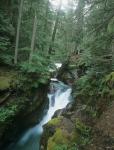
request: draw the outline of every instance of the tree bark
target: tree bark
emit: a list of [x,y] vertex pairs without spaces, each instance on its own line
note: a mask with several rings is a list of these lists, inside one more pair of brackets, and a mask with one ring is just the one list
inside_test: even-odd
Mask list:
[[20,34],[21,20],[22,16],[23,4],[24,0],[21,0],[19,11],[19,15],[18,19],[17,30],[16,39],[15,52],[14,60],[14,64],[17,64],[18,53],[19,41]]
[[34,23],[33,27],[33,31],[31,43],[31,50],[29,59],[29,63],[33,62],[32,61],[32,58],[34,50],[35,42],[36,35],[37,25],[37,18],[36,13],[35,11]]
[[60,4],[57,11],[56,21],[55,22],[53,31],[52,36],[52,37],[49,49],[48,53],[51,54],[52,54],[54,41],[55,41],[56,34],[58,25],[60,13],[62,2],[62,0],[60,0]]
[[[49,0],[47,0],[46,7],[45,15],[45,19],[43,29],[44,35],[43,37],[46,41],[47,26],[48,28],[47,24],[48,26],[48,20],[49,6]],[[44,51],[45,45],[46,44],[42,43],[42,51]]]
[[114,40],[113,38],[112,45],[112,71],[114,71]]

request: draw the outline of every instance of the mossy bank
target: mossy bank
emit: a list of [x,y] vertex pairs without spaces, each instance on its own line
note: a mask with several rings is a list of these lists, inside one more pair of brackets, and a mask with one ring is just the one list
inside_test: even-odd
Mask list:
[[[61,71],[58,77],[65,81],[69,84],[72,85],[73,91],[72,96],[73,94],[73,104],[71,108],[67,110],[67,109],[50,121],[44,128],[44,133],[42,137],[41,144],[41,149],[44,150],[92,150],[90,149],[97,150],[101,150],[108,149],[113,150],[114,146],[114,142],[113,137],[114,137],[113,130],[114,126],[113,123],[114,119],[113,119],[114,97],[113,87],[114,85],[114,72],[108,72],[103,74],[99,74],[93,70],[91,71],[87,71],[89,67],[85,63],[81,62],[80,57],[81,56],[77,55],[76,56],[72,56],[67,65],[63,66],[65,67],[61,69]],[[69,77],[70,74],[70,79]]]
[[20,75],[21,77],[23,76],[22,73],[16,70],[12,70],[8,68],[1,68],[0,79],[0,106],[1,104],[0,111],[0,149],[5,147],[10,143],[15,141],[13,140],[17,140],[18,136],[21,135],[22,131],[38,122],[38,119],[40,115],[41,107],[46,101],[47,99],[47,94],[49,82],[49,80],[46,80],[45,83],[38,83],[38,85],[35,89],[35,87],[30,87],[33,85],[32,84],[29,86],[27,81],[25,82],[20,79]]

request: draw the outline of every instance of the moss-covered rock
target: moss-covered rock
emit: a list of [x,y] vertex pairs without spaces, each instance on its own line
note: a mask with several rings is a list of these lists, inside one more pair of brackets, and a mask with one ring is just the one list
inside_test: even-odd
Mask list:
[[48,141],[47,150],[54,150],[55,149],[57,145],[68,145],[69,143],[69,141],[68,136],[69,136],[66,131],[61,130],[63,129],[57,128],[55,134],[51,137],[50,137]]
[[7,68],[3,68],[1,69],[0,70],[0,90],[5,90],[10,88],[12,81],[16,79],[17,73],[15,70],[5,69]]
[[60,117],[52,119],[53,120],[49,121],[47,125],[50,126],[58,126],[60,123],[63,117],[61,115]]
[[5,77],[0,77],[0,90],[4,90],[9,88],[10,86],[11,78]]
[[0,149],[1,149],[5,146],[14,141],[15,137],[19,137],[17,136],[25,129],[35,124],[39,114],[40,114],[41,106],[44,102],[44,100],[48,100],[46,99],[47,93],[47,86],[43,86],[36,90],[35,92],[34,90],[32,97],[26,97],[22,92],[17,98],[17,95],[15,95],[12,93],[9,97],[7,101],[0,109]]
[[52,119],[45,127],[44,130],[44,135],[43,133],[41,144],[43,146],[41,146],[43,150],[47,149],[49,150],[53,150],[55,149],[57,145],[62,145],[64,147],[63,145],[69,146],[70,142],[73,141],[74,137],[75,126],[73,124],[70,119],[66,118],[62,116],[60,116],[60,117]]

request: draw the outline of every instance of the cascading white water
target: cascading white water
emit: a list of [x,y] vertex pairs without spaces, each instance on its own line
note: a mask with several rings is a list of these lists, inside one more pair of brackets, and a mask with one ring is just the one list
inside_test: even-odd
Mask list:
[[[46,115],[45,117],[44,115],[44,117],[40,123],[41,126],[45,125],[48,121],[50,121],[54,114],[57,110],[65,108],[69,102],[69,98],[71,93],[71,89],[70,88],[68,89],[63,93],[59,93],[62,91],[59,90],[55,93],[55,99],[52,98],[54,95],[52,94],[48,96],[49,98],[49,109]],[[53,102],[54,101],[56,102]]]
[[65,108],[70,101],[71,91],[72,91],[71,88],[70,88],[61,82],[57,82],[59,83],[56,83],[56,91],[54,93],[50,94],[48,94],[49,104],[49,108],[46,114],[42,119],[40,123],[34,127],[28,130],[22,137],[16,145],[12,148],[9,149],[11,150],[38,150],[39,146],[40,139],[41,135],[43,132],[43,125],[44,125],[49,122],[52,118],[54,114],[57,110]]

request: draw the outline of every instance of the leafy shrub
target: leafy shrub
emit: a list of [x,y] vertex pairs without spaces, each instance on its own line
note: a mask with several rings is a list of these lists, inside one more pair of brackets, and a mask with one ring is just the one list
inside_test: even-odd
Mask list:
[[14,116],[17,109],[17,105],[16,104],[11,106],[10,106],[6,108],[7,107],[4,107],[0,108],[0,122],[3,122],[9,118],[9,117]]
[[86,125],[81,121],[78,119],[76,121],[76,130],[79,134],[79,138],[80,137],[77,142],[77,144],[85,145],[90,143],[91,141],[91,127],[90,127]]
[[65,145],[56,145],[54,148],[54,150],[68,150],[67,145],[63,144]]
[[48,64],[49,64],[48,58],[47,60],[45,57],[37,55],[34,55],[33,57],[33,61],[31,63],[27,62],[25,62],[20,65],[21,73],[19,77],[20,82],[19,84],[20,88],[22,86],[24,86],[24,89],[27,90],[31,88],[38,88],[40,84],[46,84],[48,81],[50,76]]

